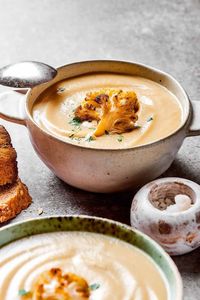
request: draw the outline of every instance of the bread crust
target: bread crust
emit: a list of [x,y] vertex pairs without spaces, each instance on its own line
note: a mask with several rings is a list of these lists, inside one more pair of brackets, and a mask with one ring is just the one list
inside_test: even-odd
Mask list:
[[18,176],[17,161],[16,162],[17,155],[15,150],[12,145],[10,136],[9,134],[4,127],[0,125],[0,186],[13,183],[17,180]]
[[19,178],[18,178],[16,182],[14,184],[10,184],[3,186],[0,187],[0,223],[4,222],[10,219],[15,217],[18,214],[24,209],[28,207],[32,200],[32,199],[28,192],[28,189],[25,184],[23,184]]

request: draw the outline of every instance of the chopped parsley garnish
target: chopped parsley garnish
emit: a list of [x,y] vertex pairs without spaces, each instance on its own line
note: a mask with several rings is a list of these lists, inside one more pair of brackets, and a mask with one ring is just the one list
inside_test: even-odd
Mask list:
[[147,122],[149,122],[153,120],[153,117],[149,117],[147,120]]
[[58,89],[57,87],[57,92],[58,94],[64,92],[65,90],[65,88],[63,87],[59,87]]
[[86,140],[88,142],[90,142],[94,140],[93,136],[89,136]]
[[75,126],[80,126],[81,122],[81,120],[77,117],[75,117],[68,123]]
[[74,140],[79,141],[83,140],[82,139],[81,137],[74,137]]
[[89,289],[93,291],[99,288],[100,286],[100,284],[98,283],[93,283],[95,284],[91,284],[89,287]]
[[119,135],[117,139],[119,141],[117,142],[122,142],[124,138],[124,136],[123,135]]
[[20,296],[24,296],[30,294],[30,291],[26,291],[25,289],[20,289],[18,292],[19,297]]

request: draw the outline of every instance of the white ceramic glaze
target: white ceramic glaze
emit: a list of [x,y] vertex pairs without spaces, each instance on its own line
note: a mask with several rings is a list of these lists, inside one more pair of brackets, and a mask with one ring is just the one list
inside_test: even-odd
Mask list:
[[[181,255],[192,251],[200,246],[200,186],[196,183],[183,178],[170,177],[168,178],[162,178],[152,181],[141,188],[136,194],[133,199],[130,217],[132,226],[148,235],[158,242],[170,255]],[[154,197],[158,200],[169,196],[172,198],[177,194],[188,195],[192,201],[192,205],[187,209],[183,211],[173,212],[167,211],[166,209],[162,210],[158,209],[151,203],[152,191],[154,191]]]
[[[60,178],[73,186],[86,190],[96,192],[115,192],[139,186],[159,176],[170,166],[184,139],[187,136],[200,134],[200,125],[198,126],[198,118],[196,114],[200,115],[200,103],[196,102],[193,112],[187,95],[179,83],[171,76],[156,69],[135,63],[115,61],[88,61],[68,65],[58,68],[58,74],[52,81],[35,87],[29,90],[24,100],[23,108],[20,104],[20,114],[19,111],[19,105],[15,107],[17,112],[10,112],[11,105],[5,109],[7,103],[10,103],[8,94],[0,96],[0,117],[13,122],[26,125],[29,131],[30,138],[33,146],[38,155],[47,166]],[[41,93],[48,87],[61,80],[80,75],[98,72],[108,72],[126,74],[140,76],[150,79],[159,83],[167,88],[176,95],[182,106],[183,112],[183,124],[179,129],[168,137],[148,145],[135,147],[130,149],[93,149],[71,144],[63,141],[56,137],[42,130],[34,121],[30,113],[32,107],[34,102]],[[14,92],[11,93],[12,99]]]

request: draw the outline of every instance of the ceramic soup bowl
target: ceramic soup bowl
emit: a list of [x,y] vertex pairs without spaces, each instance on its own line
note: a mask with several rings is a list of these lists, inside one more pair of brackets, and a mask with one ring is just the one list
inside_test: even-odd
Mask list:
[[146,235],[130,227],[120,223],[106,219],[94,217],[76,215],[74,216],[57,216],[34,219],[6,226],[0,229],[0,248],[7,244],[19,239],[37,234],[44,233],[65,231],[69,231],[92,232],[114,237],[133,245],[145,252],[148,256],[152,258],[154,262],[164,275],[169,292],[169,300],[182,300],[182,283],[180,275],[175,264],[168,254],[154,241]]
[[[184,140],[188,136],[200,135],[200,123],[196,121],[200,120],[200,102],[196,101],[191,103],[187,95],[181,86],[172,76],[151,67],[135,63],[115,61],[87,61],[66,65],[59,68],[57,76],[50,82],[35,87],[29,90],[25,96],[15,92],[5,93],[0,96],[0,117],[9,121],[24,125],[27,127],[33,147],[43,162],[60,178],[71,185],[88,191],[99,192],[115,192],[139,186],[156,178],[169,168]],[[182,125],[172,134],[153,143],[126,149],[97,149],[85,147],[66,142],[40,128],[33,119],[31,112],[32,106],[40,94],[46,89],[58,81],[80,75],[98,72],[110,72],[118,74],[126,74],[144,77],[152,80],[164,86],[176,96],[182,107],[183,115]]]

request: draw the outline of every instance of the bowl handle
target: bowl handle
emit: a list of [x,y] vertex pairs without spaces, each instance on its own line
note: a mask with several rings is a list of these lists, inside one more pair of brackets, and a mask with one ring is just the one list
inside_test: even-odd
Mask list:
[[5,92],[0,94],[0,118],[4,119],[8,121],[26,126],[24,107],[24,105],[26,96],[23,94],[27,91],[22,90],[24,91],[13,91]]
[[187,136],[195,136],[200,135],[200,101],[192,101],[192,120],[188,129]]

